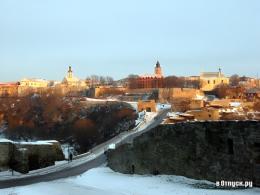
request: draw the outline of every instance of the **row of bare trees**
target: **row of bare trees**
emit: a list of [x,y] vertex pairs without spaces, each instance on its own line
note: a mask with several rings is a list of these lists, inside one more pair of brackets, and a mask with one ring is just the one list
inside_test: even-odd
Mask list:
[[91,75],[90,77],[89,75],[86,79],[86,83],[87,82],[91,85],[93,86],[98,85],[112,85],[114,84],[114,80],[113,77],[107,76]]

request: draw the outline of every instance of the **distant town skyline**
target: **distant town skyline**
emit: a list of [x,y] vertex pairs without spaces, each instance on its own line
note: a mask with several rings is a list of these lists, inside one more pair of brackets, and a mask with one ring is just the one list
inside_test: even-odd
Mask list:
[[136,0],[126,1],[113,0],[109,1],[59,0],[53,1],[49,0],[41,1],[26,0],[22,1],[16,0],[0,1],[0,23],[1,27],[0,36],[0,82],[11,81],[17,81],[23,78],[42,78],[50,80],[62,80],[65,75],[69,65],[71,65],[75,75],[83,79],[91,75],[98,75],[111,76],[117,79],[123,78],[130,74],[137,74],[152,73],[157,60],[159,60],[165,76],[170,75],[185,76],[198,75],[202,72],[216,72],[220,67],[226,76],[234,74],[256,77],[260,69],[260,57],[259,53],[260,43],[260,0],[214,0],[210,1],[202,0],[193,1],[189,0],[180,1],[174,0],[164,0],[160,1],[146,0],[140,1]]

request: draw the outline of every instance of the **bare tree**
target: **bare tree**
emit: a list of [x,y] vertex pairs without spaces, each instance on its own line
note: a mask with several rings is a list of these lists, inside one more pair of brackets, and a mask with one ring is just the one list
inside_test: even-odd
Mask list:
[[240,79],[239,75],[235,74],[231,76],[229,80],[230,80],[230,85],[233,86],[238,86]]

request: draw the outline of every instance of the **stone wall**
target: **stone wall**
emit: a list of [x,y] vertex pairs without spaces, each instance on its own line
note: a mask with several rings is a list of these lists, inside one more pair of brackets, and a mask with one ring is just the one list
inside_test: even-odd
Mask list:
[[168,101],[175,98],[187,98],[191,99],[196,97],[198,95],[203,95],[203,92],[199,91],[201,90],[191,88],[160,88],[159,91],[159,101],[162,102]]
[[54,165],[56,161],[64,160],[65,159],[59,142],[53,141],[46,142],[42,143],[36,142],[32,142],[28,143],[24,142],[20,143],[16,142],[12,142],[7,140],[8,141],[0,141],[0,170],[5,170],[11,168],[18,172],[27,173],[28,171],[46,167],[49,166]]
[[134,94],[138,94],[151,93],[155,93],[153,92],[158,91],[158,88],[153,88],[139,89],[131,89],[127,88],[126,91],[126,93]]
[[[18,144],[17,148],[21,150],[19,151],[27,151],[22,155],[19,156],[15,159],[19,162],[23,162],[24,160],[28,163],[23,163],[28,165],[28,170],[33,170],[50,166],[55,164],[55,160],[56,161],[61,159],[57,157],[56,150],[52,144],[35,144],[37,145],[31,144],[22,144],[20,147]],[[23,152],[18,152],[21,153]],[[22,158],[24,159],[19,159]]]
[[257,168],[260,164],[260,121],[219,121],[217,122],[202,122],[182,123],[163,125],[157,127],[135,139],[132,144],[125,144],[120,146],[116,149],[108,152],[108,166],[114,170],[124,173],[149,174],[160,174],[181,175],[191,178],[208,180],[214,182],[218,180],[226,180],[235,181],[245,180],[254,181],[256,185],[260,185],[260,174]]
[[4,141],[0,142],[0,171],[2,171],[8,169],[9,166],[7,165],[9,164],[11,155],[10,155],[12,151],[13,147],[12,143],[8,141]]
[[96,87],[95,90],[94,96],[95,98],[100,97],[114,95],[121,95],[125,93],[126,92],[126,88],[122,87]]
[[184,112],[191,109],[191,103],[192,99],[196,98],[197,95],[201,96],[205,94],[201,91],[197,89],[189,88],[161,88],[160,90],[159,88],[159,93],[158,98],[159,96],[159,102],[164,103],[170,103],[172,106],[173,111],[178,112]]

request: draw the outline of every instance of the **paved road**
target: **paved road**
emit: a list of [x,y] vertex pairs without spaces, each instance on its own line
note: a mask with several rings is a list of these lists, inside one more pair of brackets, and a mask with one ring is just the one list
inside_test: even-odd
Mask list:
[[[114,138],[104,144],[99,145],[96,150],[99,150],[99,155],[95,155],[97,157],[92,160],[88,161],[77,166],[69,167],[67,167],[61,170],[55,172],[49,173],[42,175],[36,175],[24,178],[17,178],[9,180],[4,181],[0,181],[0,189],[13,187],[20,186],[28,185],[41,182],[45,182],[68,177],[80,175],[88,170],[99,166],[105,163],[106,161],[106,156],[102,153],[100,153],[100,150],[106,150],[109,143],[114,143],[115,139],[116,138]],[[117,144],[117,146],[126,143],[133,141],[133,139],[155,127],[160,124],[165,117],[167,113],[170,110],[162,110],[157,116],[155,120],[148,126],[143,130],[139,132],[138,131],[135,133],[128,136]],[[93,153],[95,153],[94,150]]]
[[170,110],[169,109],[165,110],[167,109],[163,110],[158,114],[156,118],[150,125],[146,127],[147,128],[143,130],[134,134],[130,135],[125,139],[121,142],[120,143],[119,145],[126,143],[132,142],[134,138],[139,136],[144,133],[159,125],[166,116],[167,114]]
[[4,181],[0,181],[0,189],[13,187],[22,186],[43,182],[51,181],[63,178],[80,175],[88,170],[99,166],[105,163],[106,161],[106,156],[103,154],[92,160],[78,166],[71,168],[66,168],[60,171],[49,173],[45,175],[38,175],[30,177],[24,178],[15,179]]

